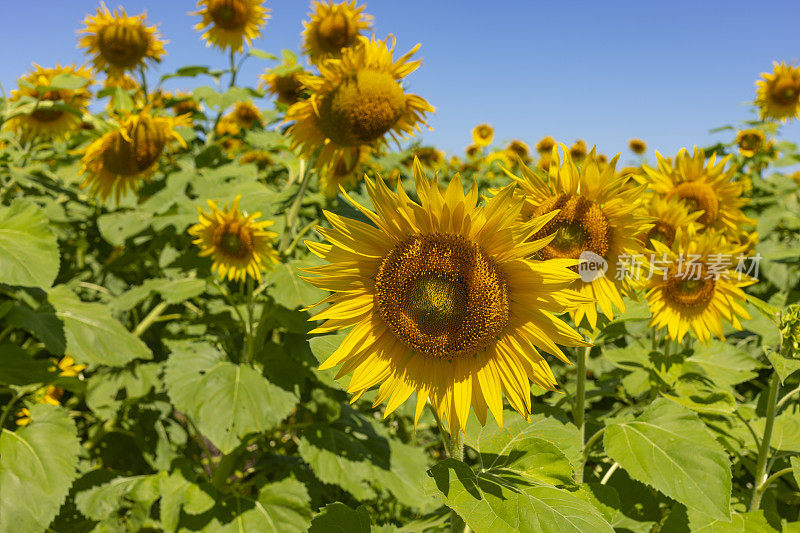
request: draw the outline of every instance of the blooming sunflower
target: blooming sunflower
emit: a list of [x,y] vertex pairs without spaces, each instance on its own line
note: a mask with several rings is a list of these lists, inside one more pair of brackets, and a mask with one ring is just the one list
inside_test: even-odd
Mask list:
[[279,262],[279,257],[271,243],[278,234],[265,229],[275,223],[269,220],[257,221],[261,213],[246,214],[239,209],[240,195],[221,210],[214,201],[208,200],[209,214],[198,207],[199,221],[187,231],[197,238],[192,242],[201,248],[200,257],[211,256],[213,261],[212,268],[223,279],[244,281],[248,275],[260,281],[262,270]]
[[419,45],[393,62],[394,40],[389,47],[386,42],[362,38],[357,46],[345,48],[341,59],[329,59],[319,65],[320,76],[303,76],[302,81],[312,93],[311,98],[296,103],[288,109],[285,120],[294,123],[289,129],[293,148],[299,148],[309,157],[321,147],[318,159],[318,167],[326,167],[344,157],[348,166],[352,166],[359,155],[362,146],[374,147],[384,142],[387,135],[397,140],[398,135],[404,136],[420,129],[420,124],[426,124],[424,114],[435,109],[423,98],[405,92],[399,82],[419,66],[420,60],[409,61]]
[[672,162],[664,158],[657,151],[658,168],[652,168],[647,165],[642,166],[647,176],[647,181],[652,190],[667,197],[677,197],[686,204],[690,212],[704,211],[697,220],[699,224],[722,231],[735,233],[744,225],[755,222],[743,214],[741,208],[748,203],[748,199],[742,196],[743,186],[741,182],[733,181],[736,173],[736,165],[731,165],[726,171],[725,167],[732,156],[727,156],[716,163],[716,154],[712,154],[706,164],[706,155],[702,149],[696,148],[691,156],[686,149],[681,149]]
[[645,202],[647,214],[654,218],[654,225],[643,237],[643,243],[648,249],[652,248],[650,243],[651,239],[657,240],[667,246],[671,247],[680,228],[684,228],[698,219],[702,213],[698,211],[690,213],[685,204],[676,197],[666,198],[656,194],[650,194]]
[[660,265],[649,265],[654,275],[648,280],[646,297],[652,314],[651,325],[659,329],[666,328],[670,338],[680,342],[690,328],[701,342],[707,344],[711,333],[724,340],[722,318],[726,319],[736,329],[741,329],[739,318],[750,319],[749,313],[740,305],[747,299],[741,288],[757,281],[734,270],[738,256],[745,248],[732,246],[723,235],[712,230],[697,234],[695,225],[690,224],[685,231],[681,230],[670,248],[657,240],[652,242]]
[[348,389],[355,401],[373,386],[380,384],[374,406],[388,401],[385,417],[416,392],[416,423],[427,400],[446,421],[453,435],[465,425],[472,404],[481,423],[485,423],[487,408],[502,425],[504,392],[512,407],[527,417],[530,410],[530,381],[552,391],[557,383],[540,350],[567,361],[559,346],[586,346],[580,335],[556,316],[586,300],[567,288],[578,276],[567,267],[577,263],[572,260],[537,261],[526,259],[550,239],[525,242],[553,218],[550,214],[522,223],[516,222],[523,203],[508,186],[480,207],[476,184],[466,195],[457,173],[445,192],[425,177],[420,163],[414,162],[418,203],[411,201],[399,183],[396,194],[378,177],[377,182],[365,181],[375,212],[348,198],[355,208],[369,218],[375,226],[326,212],[331,228],[317,228],[329,244],[306,242],[310,250],[331,264],[306,269],[308,283],[334,293],[322,302],[332,304],[312,318],[326,321],[312,332],[323,333],[352,327],[339,348],[319,367],[324,370],[343,363],[338,376],[353,373]]
[[350,189],[355,186],[360,177],[362,165],[369,156],[371,152],[369,148],[361,146],[355,158],[346,157],[346,154],[340,154],[334,162],[319,172],[319,188],[329,198],[335,197],[339,192],[341,188]]
[[788,119],[797,118],[800,114],[800,67],[788,65],[784,62],[779,63],[775,62],[773,74],[762,73],[762,79],[757,81],[757,95],[755,103],[759,107],[761,117],[778,119],[784,122]]
[[471,159],[479,156],[481,152],[481,147],[478,146],[474,144],[471,144],[465,149],[465,153],[468,158]]
[[241,52],[245,41],[250,46],[253,39],[261,36],[261,29],[269,18],[269,9],[263,7],[262,0],[198,0],[197,7],[199,11],[190,14],[202,16],[202,20],[194,27],[198,31],[206,30],[201,37],[206,40],[207,46],[215,46],[223,50],[230,47],[231,52]]
[[[19,133],[22,138],[41,137],[51,139],[65,138],[81,127],[81,117],[86,111],[91,95],[88,89],[93,80],[91,72],[88,68],[71,66],[47,68],[34,64],[34,69],[19,79],[19,89],[12,91],[9,101],[16,102],[23,98],[31,98],[36,102],[30,112],[14,116],[7,121],[3,128]],[[54,78],[62,74],[82,78],[87,83],[78,89],[51,89]],[[44,103],[43,107],[39,108]]]
[[240,101],[235,104],[234,109],[231,114],[232,119],[243,129],[250,129],[255,125],[261,125],[263,118],[261,111],[250,101]]
[[302,66],[296,64],[296,60],[293,56],[285,57],[282,64],[264,73],[260,78],[260,87],[265,88],[272,94],[276,96],[276,100],[281,103],[288,105],[292,105],[304,97],[304,88],[301,80],[302,76],[307,75]]
[[369,29],[372,19],[371,15],[363,14],[364,6],[356,7],[356,0],[347,1],[336,4],[329,0],[327,2],[315,1],[313,7],[314,11],[308,14],[311,18],[310,22],[303,21],[304,28],[303,35],[303,52],[307,54],[311,63],[316,64],[327,58],[336,58],[340,57],[344,48],[355,46],[363,32]]
[[737,134],[735,141],[738,146],[739,153],[744,156],[749,157],[753,157],[765,145],[766,137],[763,131],[753,128],[739,131]]
[[190,124],[188,116],[168,117],[154,116],[145,111],[136,114],[132,114],[119,121],[118,128],[106,133],[89,145],[85,150],[81,162],[81,172],[87,176],[81,186],[89,188],[91,193],[105,200],[113,195],[117,203],[128,190],[136,190],[141,182],[148,181],[155,170],[156,165],[165,149],[173,139],[185,147],[185,142],[175,130],[176,126],[185,126]]
[[147,66],[145,61],[159,62],[165,53],[163,46],[166,42],[162,40],[155,26],[145,26],[146,14],[129,17],[121,7],[112,14],[105,5],[101,5],[96,16],[87,15],[85,21],[86,27],[80,32],[85,34],[79,41],[79,46],[86,48],[87,55],[93,55],[93,62],[96,69],[108,72],[110,76],[121,76],[124,72]]
[[556,146],[556,142],[553,137],[549,136],[544,136],[536,145],[536,149],[539,154],[544,154],[551,155],[552,149]]
[[617,155],[601,169],[594,147],[584,159],[580,167],[576,166],[570,151],[562,144],[564,159],[562,164],[557,146],[551,153],[548,174],[544,176],[525,166],[521,166],[522,178],[505,171],[519,186],[526,203],[522,213],[523,220],[550,214],[551,220],[531,237],[537,241],[550,235],[554,237],[536,252],[539,258],[556,260],[585,258],[590,251],[608,264],[608,273],[592,278],[575,280],[573,288],[587,297],[587,303],[577,308],[573,313],[574,322],[579,325],[585,315],[593,329],[598,318],[595,301],[607,318],[612,319],[614,306],[624,313],[622,293],[626,291],[626,277],[615,271],[622,254],[641,254],[643,250],[641,241],[637,237],[650,229],[649,218],[640,212],[640,199],[645,186],[627,187],[628,177],[616,173]]
[[628,145],[630,150],[636,154],[639,155],[643,154],[646,151],[647,147],[646,143],[640,139],[637,138],[629,140]]
[[472,137],[474,145],[482,147],[488,146],[492,142],[494,134],[494,130],[490,125],[486,124],[478,124],[472,131]]

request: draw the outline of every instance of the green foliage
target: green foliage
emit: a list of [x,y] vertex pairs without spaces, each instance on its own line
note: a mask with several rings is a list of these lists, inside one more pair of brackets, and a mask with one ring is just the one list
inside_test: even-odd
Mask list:
[[59,258],[56,237],[49,227],[47,219],[43,212],[29,201],[17,199],[8,207],[0,208],[0,279],[4,284],[46,288],[51,286],[58,272]]

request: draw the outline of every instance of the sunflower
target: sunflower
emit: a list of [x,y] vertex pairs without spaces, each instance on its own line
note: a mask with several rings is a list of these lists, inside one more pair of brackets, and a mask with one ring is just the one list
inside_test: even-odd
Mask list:
[[506,148],[507,151],[513,153],[518,157],[525,163],[530,162],[530,149],[528,145],[524,142],[519,140],[512,140]]
[[311,98],[296,103],[288,109],[285,120],[294,123],[289,129],[293,148],[299,148],[309,158],[321,147],[318,159],[318,168],[324,168],[344,157],[348,166],[353,165],[363,146],[376,147],[385,141],[387,135],[397,140],[398,135],[404,136],[420,129],[420,124],[426,124],[424,114],[434,110],[427,101],[416,95],[406,93],[399,82],[419,66],[420,60],[410,61],[410,57],[417,51],[419,45],[393,62],[394,40],[389,47],[386,41],[362,39],[357,46],[345,48],[341,59],[330,59],[319,65],[320,76],[303,76],[302,81],[312,93]]
[[552,149],[556,146],[556,142],[553,137],[549,136],[544,136],[536,145],[536,149],[539,154],[545,154],[550,155]]
[[749,157],[753,157],[764,146],[766,139],[764,132],[758,129],[746,129],[738,132],[735,141],[738,146],[739,153],[744,156]]
[[492,142],[494,134],[494,130],[490,125],[486,124],[478,124],[472,131],[472,135],[473,143],[479,147],[483,147],[488,146]]
[[276,96],[276,101],[288,105],[294,104],[305,96],[304,89],[301,78],[307,74],[303,68],[296,64],[296,60],[290,56],[280,65],[263,74],[260,78],[260,87],[265,88],[272,94]]
[[361,169],[364,162],[369,156],[371,152],[368,147],[361,147],[355,158],[349,158],[344,154],[340,154],[334,162],[319,172],[319,188],[329,198],[335,197],[339,193],[340,188],[349,189],[354,187],[363,173]]
[[262,170],[271,165],[274,164],[273,156],[269,151],[261,150],[250,150],[242,155],[239,160],[240,164],[244,164],[255,163],[260,170]]
[[650,194],[645,203],[647,214],[655,219],[653,227],[643,236],[643,243],[648,249],[652,249],[651,240],[656,240],[671,248],[679,229],[684,228],[698,219],[702,213],[698,211],[691,213],[683,202],[677,197],[666,198],[656,194]]
[[76,377],[79,373],[85,369],[87,365],[83,364],[76,364],[73,358],[66,354],[55,366],[49,370],[54,371],[59,370],[59,376],[72,377]]
[[250,129],[257,125],[262,125],[263,119],[261,111],[250,101],[238,101],[235,105],[231,115],[234,121],[243,129]]
[[372,20],[372,16],[362,13],[365,6],[356,7],[356,0],[347,1],[336,4],[329,0],[327,2],[315,1],[313,7],[314,11],[308,14],[311,18],[310,22],[303,21],[304,28],[303,35],[303,52],[308,56],[311,63],[316,64],[325,59],[341,57],[343,49],[357,45],[362,32],[369,30]]
[[108,72],[110,76],[120,76],[126,71],[130,71],[146,66],[146,61],[159,62],[165,53],[163,46],[167,41],[162,41],[155,26],[145,26],[146,14],[128,17],[122,7],[112,13],[102,4],[102,8],[98,8],[96,16],[87,15],[84,22],[86,26],[80,33],[86,34],[79,39],[79,46],[86,48],[86,55],[93,55],[93,62],[96,69]]
[[413,166],[414,159],[418,159],[424,168],[434,169],[440,167],[445,161],[445,153],[432,146],[421,146],[414,149],[412,154],[403,160],[402,164],[408,168]]
[[192,115],[192,114],[200,111],[200,106],[191,93],[183,91],[178,91],[171,95],[171,103],[167,106],[172,109],[175,115]]
[[604,315],[612,320],[615,306],[624,313],[622,293],[626,291],[627,278],[615,268],[622,262],[619,256],[641,254],[643,250],[642,243],[637,237],[650,229],[649,218],[640,212],[640,199],[645,186],[631,187],[627,186],[628,177],[616,173],[617,155],[601,170],[594,147],[584,159],[580,167],[576,165],[567,147],[561,143],[564,159],[562,164],[558,147],[554,147],[549,160],[549,171],[545,176],[525,166],[521,166],[522,178],[505,171],[518,185],[525,203],[522,213],[523,221],[549,214],[552,219],[531,238],[536,239],[553,238],[537,251],[537,258],[557,260],[597,259],[598,264],[605,261],[609,271],[596,277],[586,276],[574,281],[573,288],[587,297],[587,303],[573,311],[574,322],[579,325],[585,315],[592,328],[596,327],[597,316],[596,301]]
[[132,114],[119,121],[118,128],[106,133],[89,145],[85,150],[81,162],[81,172],[87,176],[80,187],[88,187],[93,195],[99,196],[103,201],[113,195],[117,203],[128,190],[136,190],[141,183],[149,180],[162,154],[172,140],[178,141],[182,146],[186,144],[174,128],[191,124],[187,116],[169,117],[154,116],[145,111],[136,114]]
[[587,149],[586,145],[584,141],[580,139],[577,139],[574,144],[569,147],[569,152],[572,159],[576,162],[580,162],[586,157]]
[[[58,65],[54,68],[44,68],[34,63],[34,70],[19,79],[19,89],[12,91],[9,101],[16,102],[24,98],[34,100],[30,111],[10,118],[3,127],[5,129],[17,132],[24,138],[40,137],[51,139],[64,138],[81,128],[81,117],[86,111],[91,96],[88,87],[93,81],[91,71],[85,67],[76,68],[75,65],[62,67]],[[50,89],[54,78],[61,75],[73,76],[84,79],[86,84],[76,89]]]
[[726,319],[735,328],[741,330],[739,318],[750,319],[749,313],[740,305],[745,302],[746,296],[741,288],[752,284],[757,281],[734,269],[744,248],[731,245],[723,235],[713,231],[706,231],[701,234],[696,233],[696,226],[690,224],[685,231],[680,231],[671,248],[658,241],[652,242],[660,265],[650,265],[652,277],[648,280],[646,298],[652,314],[651,325],[659,329],[666,328],[670,338],[680,342],[690,328],[701,342],[707,344],[711,333],[724,340],[722,318]]
[[187,231],[196,238],[193,242],[201,248],[200,257],[211,256],[213,261],[212,268],[223,279],[244,281],[248,275],[260,281],[263,270],[280,261],[278,254],[271,245],[272,241],[279,235],[266,229],[275,222],[267,220],[257,221],[262,213],[245,214],[239,208],[240,194],[230,205],[221,210],[214,201],[208,200],[209,214],[198,207],[199,221]]
[[242,52],[244,40],[250,46],[253,39],[261,36],[261,29],[269,18],[270,10],[262,6],[262,0],[199,0],[197,4],[198,11],[190,14],[202,16],[202,20],[194,27],[198,31],[206,30],[201,37],[206,40],[207,46],[215,46],[222,50],[230,48],[231,52]]
[[477,146],[479,145],[472,144],[465,149],[465,153],[468,158],[471,159],[479,156],[481,152],[481,147]]
[[731,165],[726,171],[725,167],[731,158],[730,154],[716,163],[716,154],[712,154],[706,164],[706,155],[702,149],[695,148],[692,156],[683,148],[671,162],[663,157],[657,151],[658,169],[645,165],[641,166],[647,175],[648,184],[652,190],[667,197],[677,197],[688,207],[690,212],[703,211],[702,215],[697,219],[698,223],[716,230],[737,233],[743,225],[755,222],[743,214],[741,208],[748,203],[748,199],[742,196],[743,186],[741,182],[733,181],[736,173],[736,165]]
[[586,301],[568,287],[578,276],[567,267],[577,264],[572,260],[537,261],[526,259],[550,240],[525,241],[544,227],[553,215],[539,217],[522,224],[516,221],[523,204],[509,185],[480,207],[476,184],[466,195],[457,173],[445,192],[426,178],[419,162],[414,165],[418,204],[410,199],[400,184],[394,194],[378,176],[377,182],[365,179],[374,212],[348,198],[374,225],[325,212],[332,227],[317,229],[330,244],[306,242],[310,250],[331,264],[306,269],[308,283],[334,293],[322,302],[332,304],[312,318],[325,321],[311,333],[324,333],[352,327],[339,348],[319,367],[323,370],[343,363],[337,377],[353,373],[348,390],[355,400],[380,383],[374,406],[388,401],[385,417],[416,392],[415,424],[428,400],[455,435],[464,427],[472,404],[481,423],[485,423],[487,408],[502,425],[504,392],[512,407],[527,417],[530,410],[530,380],[547,390],[555,390],[556,381],[540,350],[567,361],[559,346],[586,346],[580,335],[556,316]]
[[549,170],[551,161],[551,153],[541,153],[539,158],[536,163],[537,168],[547,171]]
[[762,72],[762,79],[757,81],[757,95],[755,103],[759,107],[761,117],[778,119],[784,122],[788,119],[797,118],[800,114],[800,67],[774,62],[774,70],[772,74]]
[[640,139],[636,138],[634,139],[630,139],[628,143],[629,149],[636,154],[639,155],[643,154],[646,151],[647,147],[646,143]]

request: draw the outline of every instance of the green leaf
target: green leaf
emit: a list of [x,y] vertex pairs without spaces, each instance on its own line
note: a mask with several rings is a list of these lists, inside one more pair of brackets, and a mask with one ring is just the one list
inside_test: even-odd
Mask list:
[[[800,452],[800,413],[790,412],[785,412],[775,417],[771,441],[771,447],[778,450],[790,452]],[[761,438],[763,435],[766,422],[766,418],[761,417],[752,423],[753,427],[757,435]]]
[[289,414],[297,401],[297,397],[269,382],[251,366],[235,364],[225,360],[224,356],[212,346],[196,342],[175,342],[170,344],[172,352],[166,364],[165,381],[170,398],[177,409],[187,414],[195,423],[202,434],[206,436],[224,453],[229,453],[239,445],[241,438],[249,434],[265,431],[275,426]]
[[662,533],[765,533],[778,531],[770,525],[765,516],[763,510],[754,511],[743,513],[736,512],[732,513],[731,519],[727,521],[718,520],[678,504],[674,506],[659,532]]
[[47,90],[56,89],[61,89],[74,90],[85,86],[91,81],[83,77],[67,73],[59,73],[52,78],[48,87],[44,88]]
[[290,309],[312,305],[324,298],[327,292],[317,288],[307,283],[299,277],[302,273],[297,269],[312,266],[312,262],[291,260],[277,265],[267,278],[271,285],[269,291],[271,295],[278,304]]
[[133,210],[122,210],[111,213],[102,215],[97,220],[98,227],[103,238],[110,244],[117,246],[123,245],[127,239],[139,233],[149,227],[153,219],[152,214],[143,211]]
[[118,477],[100,485],[78,493],[75,498],[77,508],[85,517],[98,521],[103,521],[125,508],[139,507],[146,512],[160,495],[160,480],[167,475],[163,472],[155,475],[144,475],[128,477]]
[[607,426],[604,439],[607,454],[616,461],[635,479],[654,487],[666,495],[689,507],[721,520],[729,520],[730,512],[731,476],[727,453],[711,435],[696,414],[676,404],[664,399],[657,399],[637,418],[628,422],[613,423]]
[[261,488],[256,499],[233,495],[221,501],[222,517],[215,518],[204,530],[215,533],[239,533],[253,531],[267,533],[295,533],[306,532],[310,525],[311,513],[308,493],[304,485],[296,480],[289,478],[267,485]]
[[38,404],[30,407],[32,423],[13,432],[3,429],[0,435],[0,492],[3,496],[0,500],[0,531],[44,531],[57,514],[68,493],[69,489],[77,475],[76,467],[81,449],[74,423],[63,408],[44,404]]
[[263,59],[274,60],[279,59],[275,55],[259,49],[252,48],[249,51],[248,55],[256,57]]
[[675,385],[675,394],[665,394],[664,397],[694,411],[699,413],[719,415],[728,414],[732,414],[736,408],[735,398],[731,392],[710,386],[706,383],[694,380],[689,381],[682,381]]
[[187,480],[180,470],[175,470],[161,482],[160,516],[162,525],[165,531],[171,533],[177,530],[179,524],[181,511],[196,515],[206,512],[214,506],[215,500],[198,485]]
[[800,486],[800,457],[796,456],[790,457],[790,462],[792,469],[793,476],[799,488]]
[[476,533],[548,532],[573,533],[614,532],[612,528],[597,509],[574,493],[547,485],[519,483],[513,476],[506,475],[501,471],[487,471],[476,474],[465,464],[454,459],[448,459],[439,463],[428,471],[429,478],[426,483],[430,494],[437,494],[446,505],[457,512]]
[[714,339],[706,346],[697,344],[693,354],[684,361],[682,375],[693,373],[706,377],[718,387],[729,387],[752,379],[758,375],[755,371],[761,365],[750,354],[743,350],[737,348],[728,343]]
[[50,361],[39,359],[35,359],[29,354],[17,346],[9,343],[0,344],[0,383],[15,385],[25,385],[33,383],[45,383],[50,381],[55,378],[57,374],[49,372],[49,368],[53,365]]
[[764,347],[764,351],[767,358],[780,379],[782,385],[785,382],[787,378],[800,369],[800,359],[789,358],[768,347]]
[[52,286],[59,269],[59,253],[55,234],[51,230],[46,215],[35,205],[27,200],[17,199],[8,207],[0,207],[0,281],[5,284],[23,286],[45,288]]
[[100,365],[121,366],[135,359],[150,359],[152,355],[148,347],[111,316],[108,307],[104,304],[83,302],[65,285],[60,285],[48,290],[48,299],[56,310],[56,316],[64,322],[67,351],[77,362],[93,366]]
[[50,306],[44,306],[35,311],[17,302],[4,318],[9,325],[23,329],[44,343],[47,350],[54,355],[63,355],[66,348],[66,342],[63,323],[56,316]]
[[324,507],[312,520],[309,533],[369,533],[371,530],[371,524],[369,514],[364,506],[360,506],[354,510],[343,503],[335,502]]

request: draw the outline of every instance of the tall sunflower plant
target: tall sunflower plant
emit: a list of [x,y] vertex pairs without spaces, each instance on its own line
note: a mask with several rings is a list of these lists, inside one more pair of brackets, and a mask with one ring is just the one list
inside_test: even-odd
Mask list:
[[[208,47],[208,64],[163,72],[164,60],[179,43],[145,13],[99,5],[76,30],[87,64],[33,64],[1,101],[0,163],[0,531],[321,531],[351,529],[383,531],[789,531],[798,526],[800,371],[800,202],[797,146],[781,134],[800,109],[800,78],[795,64],[777,63],[753,87],[754,119],[717,131],[719,143],[664,154],[632,132],[627,153],[602,154],[602,139],[510,138],[486,116],[475,116],[459,153],[449,154],[422,139],[437,108],[413,82],[426,48],[377,33],[369,7],[354,0],[314,0],[305,21],[291,21],[275,6],[261,0],[200,0],[185,22]],[[269,25],[296,25],[299,49],[274,55],[257,48]],[[251,56],[266,61],[257,77],[241,67]]]

